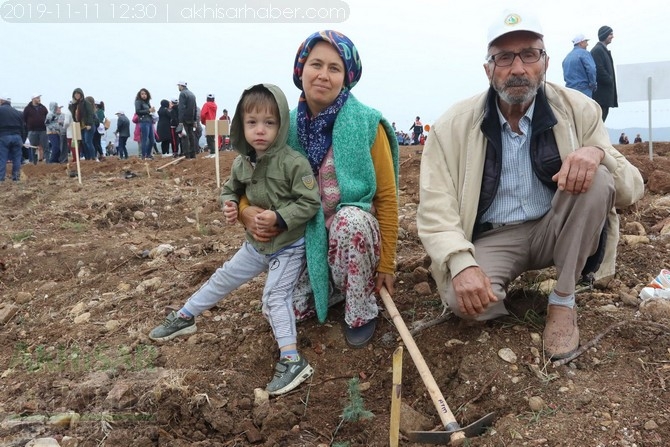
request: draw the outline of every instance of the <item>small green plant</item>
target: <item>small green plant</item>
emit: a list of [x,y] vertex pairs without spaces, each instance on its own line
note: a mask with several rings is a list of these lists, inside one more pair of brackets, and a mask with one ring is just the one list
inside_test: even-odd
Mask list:
[[348,383],[349,405],[345,406],[341,417],[344,421],[351,422],[356,422],[362,419],[372,419],[375,415],[364,408],[364,402],[360,392],[359,378],[352,378]]
[[612,350],[608,351],[606,355],[607,359],[611,361],[616,359],[617,355],[616,349],[610,349]]
[[210,228],[207,226],[198,224],[197,229],[200,235],[202,236],[206,236],[210,235]]
[[[360,392],[360,384],[358,378],[352,378],[348,383],[349,404],[344,407],[340,422],[333,433],[333,439],[344,422],[357,422],[361,420],[371,419],[374,418],[374,414],[370,411],[365,409],[363,399]],[[348,447],[350,442],[339,442],[337,443],[332,443],[333,447]]]
[[13,242],[22,242],[27,239],[33,237],[33,231],[31,230],[25,230],[18,233],[12,235],[11,238]]
[[539,423],[542,417],[549,417],[555,415],[557,411],[556,409],[550,407],[546,407],[538,411],[533,411],[525,413],[518,417],[526,420],[531,423]]
[[71,222],[67,221],[69,222],[65,222],[60,225],[61,229],[65,230],[69,230],[74,232],[79,233],[86,231],[87,228],[85,224],[78,222]]

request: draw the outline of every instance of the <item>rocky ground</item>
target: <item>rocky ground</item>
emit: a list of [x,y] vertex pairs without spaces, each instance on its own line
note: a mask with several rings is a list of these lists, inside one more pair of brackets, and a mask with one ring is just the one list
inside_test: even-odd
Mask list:
[[[5,182],[0,191],[0,345],[0,445],[121,446],[389,446],[393,352],[401,343],[388,313],[383,313],[372,345],[362,350],[348,349],[341,332],[342,308],[333,308],[325,325],[310,320],[299,325],[300,349],[316,370],[312,380],[287,395],[270,399],[255,391],[268,383],[276,358],[274,339],[260,311],[262,276],[241,288],[199,319],[197,334],[160,345],[151,342],[146,336],[171,308],[178,307],[241,244],[242,228],[225,225],[218,205],[215,160],[200,158],[162,167],[173,159],[83,161],[81,181],[71,176],[74,166],[52,165],[24,166],[21,183]],[[640,306],[636,293],[664,268],[670,268],[670,143],[656,143],[654,161],[650,161],[646,144],[619,147],[643,173],[648,192],[637,205],[622,211],[617,277],[577,296],[582,345],[601,335],[596,344],[568,365],[554,367],[541,356],[542,309],[511,319],[472,325],[450,318],[428,328],[421,325],[439,318],[443,309],[426,269],[428,261],[417,237],[415,219],[421,146],[401,148],[401,209],[397,291],[395,301],[439,387],[462,426],[495,411],[494,423],[484,435],[468,440],[470,446],[666,446],[670,441],[670,312],[662,302]],[[407,431],[439,429],[439,416],[407,351],[402,362],[402,415],[400,445],[411,446]],[[530,272],[516,282],[513,294],[539,299],[552,271]],[[220,153],[221,180],[226,178],[234,153]]]

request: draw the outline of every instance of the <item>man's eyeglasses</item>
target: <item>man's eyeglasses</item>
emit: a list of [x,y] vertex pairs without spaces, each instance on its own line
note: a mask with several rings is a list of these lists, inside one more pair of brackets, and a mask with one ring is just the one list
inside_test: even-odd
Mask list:
[[488,61],[493,63],[498,67],[504,67],[511,66],[517,56],[519,57],[524,64],[530,64],[539,61],[546,53],[544,49],[532,48],[528,48],[518,52],[502,52],[489,56]]

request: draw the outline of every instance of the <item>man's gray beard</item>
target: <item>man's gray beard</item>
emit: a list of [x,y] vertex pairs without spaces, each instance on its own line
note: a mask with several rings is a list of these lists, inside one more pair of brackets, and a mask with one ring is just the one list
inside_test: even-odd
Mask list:
[[505,102],[509,104],[524,104],[530,101],[535,97],[537,93],[537,88],[536,90],[532,90],[528,92],[524,95],[519,95],[511,96],[508,92],[502,91],[498,91],[499,97]]
[[[535,85],[533,82],[526,78],[511,78],[502,86],[496,85],[494,84],[494,88],[503,101],[509,104],[523,104],[532,100],[536,95],[539,88],[539,83]],[[508,87],[519,87],[521,86],[529,87],[527,93],[520,95],[513,95],[504,89]]]

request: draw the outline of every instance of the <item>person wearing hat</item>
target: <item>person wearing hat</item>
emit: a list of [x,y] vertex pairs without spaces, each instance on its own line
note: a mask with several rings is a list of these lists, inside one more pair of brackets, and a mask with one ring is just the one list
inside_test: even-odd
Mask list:
[[614,272],[619,223],[615,208],[631,205],[643,196],[644,186],[640,171],[612,146],[596,103],[577,91],[545,81],[549,60],[540,23],[534,16],[523,11],[507,11],[496,18],[489,29],[487,55],[484,69],[489,81],[488,90],[454,105],[435,122],[422,154],[420,170],[420,202],[417,214],[418,234],[432,262],[432,273],[442,300],[459,318],[487,320],[514,313],[522,318],[529,305],[520,293],[516,299],[507,296],[508,285],[523,272],[555,266],[556,284],[548,297],[543,343],[546,355],[553,360],[568,357],[578,349],[579,341],[575,295],[577,280],[581,277],[610,278]]
[[181,136],[182,154],[188,158],[196,158],[196,153],[198,149],[198,143],[196,137],[196,123],[198,118],[196,100],[195,96],[188,88],[186,82],[180,80],[177,84],[180,92],[179,96],[178,113],[179,124],[176,130]]
[[587,50],[589,40],[582,34],[578,34],[572,40],[573,48],[563,61],[562,65],[564,78],[566,87],[575,89],[583,93],[589,97],[591,97],[597,86],[596,81],[596,66],[592,56]]
[[127,141],[130,136],[130,121],[123,111],[116,112],[117,120],[117,125],[116,129],[114,133],[118,138],[117,154],[120,159],[128,159],[128,154],[126,145]]
[[61,159],[61,150],[65,151],[65,148],[61,146],[61,134],[63,133],[65,122],[65,117],[62,113],[61,106],[56,102],[50,102],[49,107],[49,112],[45,120],[48,138],[50,146],[50,158],[46,161],[49,163],[59,163]]
[[10,99],[4,95],[0,97],[0,183],[5,181],[8,160],[12,162],[12,180],[16,182],[20,180],[22,160],[22,149],[25,136],[25,126],[22,114],[11,106]]
[[23,110],[23,117],[28,134],[28,139],[31,147],[38,148],[36,155],[31,150],[28,159],[35,164],[40,160],[44,159],[48,161],[49,145],[46,129],[45,120],[49,112],[47,108],[41,103],[41,94],[32,94],[31,101]]
[[[203,126],[206,126],[206,122],[210,120],[216,120],[217,109],[217,105],[215,101],[215,96],[212,94],[208,94],[205,102],[200,113],[200,119]],[[216,156],[216,149],[215,145],[216,137],[215,135],[206,135],[206,144],[209,151],[207,158],[212,158]]]
[[609,108],[614,108],[618,107],[618,99],[616,81],[613,60],[611,53],[606,47],[613,41],[613,31],[611,27],[607,26],[602,26],[598,31],[598,41],[591,51],[596,67],[597,88],[593,95],[593,99],[600,105],[602,112],[602,120],[605,121],[609,112]]
[[[357,48],[346,35],[331,29],[312,33],[299,47],[294,60],[293,83],[302,91],[296,108],[291,113],[288,145],[307,156],[320,187],[322,205],[316,216],[309,222],[305,235],[307,257],[307,268],[300,277],[293,292],[294,309],[298,322],[316,314],[321,323],[326,320],[329,305],[344,301],[345,340],[353,348],[363,348],[373,339],[379,314],[376,295],[383,285],[393,295],[393,291],[398,225],[398,147],[392,127],[380,112],[359,102],[352,92],[362,73],[362,63]],[[273,237],[276,232],[258,229],[253,219],[261,210],[240,203],[240,215],[245,227],[260,241]]]

